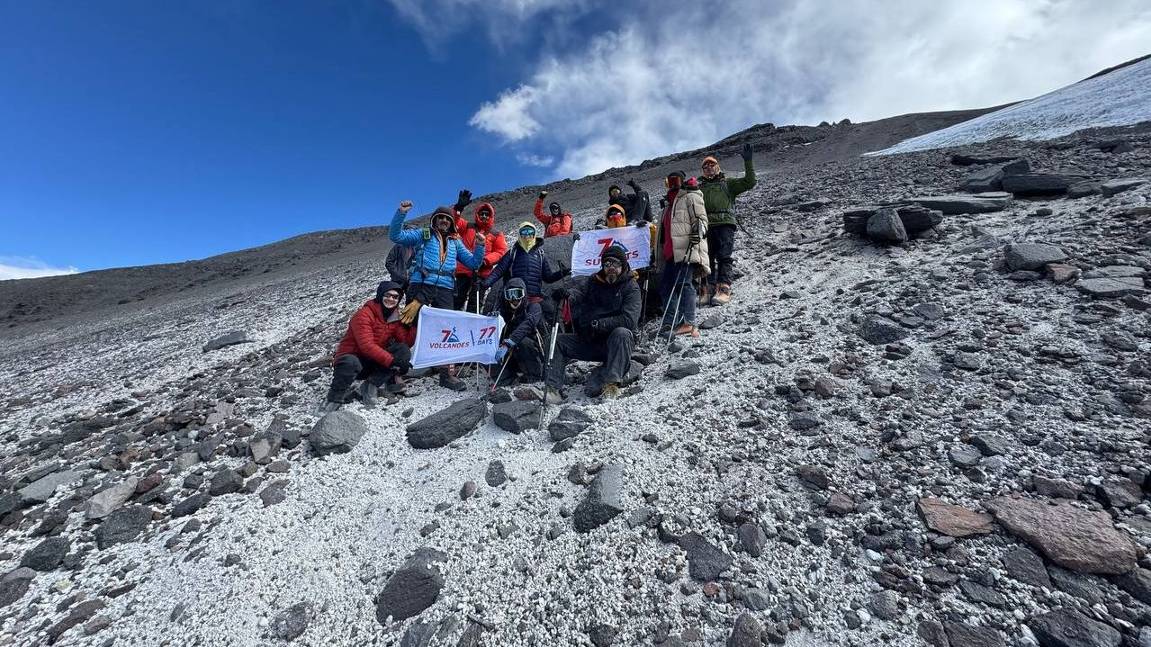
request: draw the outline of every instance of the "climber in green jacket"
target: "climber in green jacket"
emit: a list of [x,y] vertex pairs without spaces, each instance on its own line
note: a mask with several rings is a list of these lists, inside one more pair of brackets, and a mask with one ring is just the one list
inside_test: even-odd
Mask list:
[[745,173],[742,178],[726,178],[716,158],[708,155],[702,162],[702,178],[700,185],[709,222],[707,234],[711,273],[700,299],[700,304],[724,305],[730,301],[733,278],[733,254],[735,234],[738,222],[734,212],[734,202],[738,195],[754,187],[756,183],[752,146],[748,142],[742,149]]

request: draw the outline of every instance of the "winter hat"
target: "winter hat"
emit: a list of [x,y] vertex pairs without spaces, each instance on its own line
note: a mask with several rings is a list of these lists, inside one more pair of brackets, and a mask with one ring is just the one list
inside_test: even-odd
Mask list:
[[390,291],[396,291],[400,293],[400,297],[403,298],[403,287],[398,283],[390,281],[383,281],[378,285],[375,298],[376,302],[382,304],[383,296]]
[[453,210],[451,208],[444,206],[438,206],[433,212],[429,221],[434,225],[438,217],[446,217],[452,225],[452,229],[454,229],[454,225],[455,219]]
[[626,223],[626,211],[620,204],[611,204],[605,213],[605,220],[608,227],[612,228],[624,226]]
[[714,163],[717,165],[719,164],[718,159],[713,156],[708,156],[703,159],[702,164],[704,165],[710,163]]
[[697,178],[693,176],[687,179],[683,183],[683,187],[690,189],[696,189],[699,187]]
[[621,262],[625,269],[626,270],[628,266],[627,259],[627,253],[621,245],[613,244],[601,253],[601,261],[609,258],[613,258]]
[[562,210],[560,204],[557,202],[553,202],[549,204],[549,209],[552,213],[559,214]]

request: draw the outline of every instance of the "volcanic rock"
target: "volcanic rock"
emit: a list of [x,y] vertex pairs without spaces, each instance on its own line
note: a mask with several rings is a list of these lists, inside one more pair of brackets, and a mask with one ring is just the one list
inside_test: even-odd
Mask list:
[[309,435],[310,445],[315,453],[321,456],[334,453],[346,453],[352,449],[368,431],[367,425],[361,417],[350,410],[341,409],[326,414],[315,423]]
[[437,550],[425,547],[416,550],[389,578],[376,600],[376,616],[378,621],[385,626],[392,622],[398,622],[417,615],[434,603],[444,584],[444,578],[439,564],[448,560],[448,556]]
[[604,524],[624,511],[622,503],[623,467],[617,463],[609,463],[600,470],[590,484],[586,497],[576,508],[573,515],[573,525],[578,532],[587,532]]
[[1136,568],[1137,553],[1134,542],[1123,532],[1115,528],[1108,514],[1086,510],[1068,503],[1052,503],[1042,500],[1003,497],[991,500],[985,504],[997,521],[1012,533],[1040,550],[1048,559],[1068,569],[1082,573],[1121,574]]
[[456,402],[444,409],[407,426],[406,430],[407,440],[412,447],[419,449],[426,449],[442,447],[460,438],[472,430],[483,420],[487,413],[486,404],[482,401],[468,398]]
[[927,527],[936,532],[953,537],[966,537],[975,535],[990,534],[993,530],[993,518],[988,514],[971,511],[964,507],[948,504],[937,498],[931,497],[925,497],[917,500],[917,510]]

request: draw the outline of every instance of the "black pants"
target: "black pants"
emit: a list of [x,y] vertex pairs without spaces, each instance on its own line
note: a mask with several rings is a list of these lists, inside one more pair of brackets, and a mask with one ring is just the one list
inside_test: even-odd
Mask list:
[[709,283],[714,284],[721,283],[731,285],[734,279],[733,273],[734,263],[733,256],[736,225],[728,224],[718,224],[709,227],[707,234],[711,274],[709,278]]
[[[331,402],[342,402],[354,381],[359,380],[366,380],[379,387],[387,383],[398,372],[392,368],[387,368],[364,356],[359,356],[355,354],[347,354],[337,357],[333,369],[333,379],[326,399]],[[387,347],[387,351],[392,354],[395,361],[410,362],[411,350],[407,345],[400,342],[394,342]]]
[[542,334],[538,340],[535,335],[528,335],[512,349],[508,367],[505,373],[514,375],[519,374],[530,380],[535,381],[544,379],[544,358],[540,343],[547,343]]
[[620,327],[613,330],[605,340],[589,341],[582,339],[577,334],[559,334],[556,340],[555,351],[547,378],[547,386],[558,388],[562,387],[567,364],[573,360],[603,362],[602,373],[604,383],[620,383],[627,373],[630,363],[630,356],[635,344],[635,335],[630,329]]
[[473,282],[473,276],[469,275],[457,274],[455,278],[454,305],[454,310],[463,310],[469,312],[475,312],[475,297],[472,293]]
[[442,309],[453,310],[454,300],[454,293],[453,288],[440,287],[423,283],[415,283],[410,286],[411,291],[408,298],[416,298],[424,305]]

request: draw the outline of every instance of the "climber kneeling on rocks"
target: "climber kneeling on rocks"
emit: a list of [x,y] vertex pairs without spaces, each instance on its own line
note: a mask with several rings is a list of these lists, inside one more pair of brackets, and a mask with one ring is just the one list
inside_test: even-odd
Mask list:
[[344,402],[355,379],[363,380],[358,391],[365,406],[374,406],[377,402],[378,389],[385,386],[390,393],[400,393],[404,387],[403,376],[411,367],[411,346],[415,341],[415,330],[401,322],[399,303],[403,296],[403,289],[398,283],[386,281],[379,284],[375,297],[364,304],[350,319],[347,331],[336,349],[333,359],[333,379],[325,401],[321,407],[321,414],[337,410]]
[[507,362],[500,373],[499,385],[510,384],[518,375],[522,383],[538,382],[544,378],[544,360],[542,352],[542,343],[545,335],[543,313],[540,303],[528,298],[525,283],[522,279],[512,278],[505,285],[501,302],[500,315],[506,323],[503,329],[505,334],[496,353],[497,364]]
[[616,398],[620,393],[620,385],[628,371],[641,309],[641,293],[628,264],[625,249],[613,244],[601,254],[599,272],[573,286],[570,292],[561,288],[554,290],[551,297],[558,302],[567,299],[570,306],[575,333],[558,335],[548,371],[546,397],[549,404],[557,404],[563,400],[562,389],[567,363],[573,360],[602,362],[600,387],[585,388],[585,394],[592,397]]
[[[473,271],[480,269],[484,261],[485,235],[478,231],[474,233],[475,249],[470,251],[461,240],[455,229],[455,213],[451,208],[440,206],[431,215],[431,226],[418,230],[405,230],[403,226],[406,215],[412,207],[411,201],[402,201],[389,226],[389,238],[395,244],[414,248],[407,307],[403,309],[400,319],[404,323],[410,325],[416,322],[419,309],[424,305],[450,310],[455,306],[454,281],[458,258]],[[459,392],[467,389],[466,384],[455,375],[455,365],[440,367],[440,385]]]

